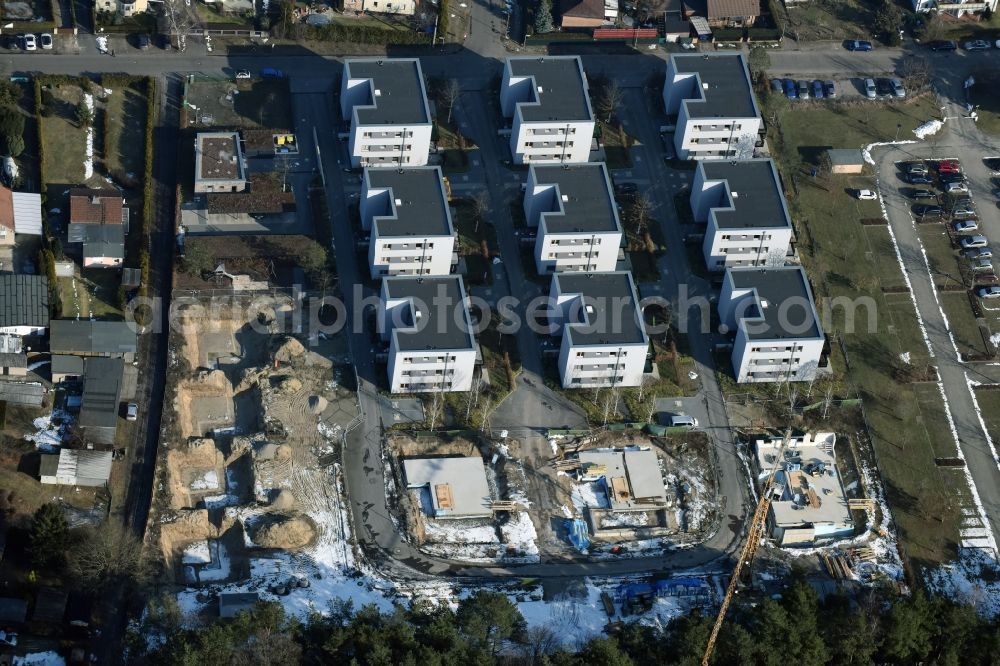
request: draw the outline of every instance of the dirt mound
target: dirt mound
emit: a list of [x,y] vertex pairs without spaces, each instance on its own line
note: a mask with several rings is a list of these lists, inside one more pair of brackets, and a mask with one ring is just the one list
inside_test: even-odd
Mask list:
[[299,341],[291,337],[286,337],[281,341],[274,354],[275,360],[279,362],[289,362],[294,358],[298,357],[305,353],[305,348]]
[[306,517],[301,515],[278,514],[261,519],[260,523],[252,529],[251,539],[257,546],[265,548],[298,549],[308,544],[315,537],[315,528],[312,522]]
[[279,393],[286,395],[291,395],[296,393],[302,389],[302,382],[294,377],[285,377],[279,381],[276,388]]
[[257,452],[255,457],[259,460],[273,460],[277,454],[278,446],[272,443],[265,443]]
[[286,444],[278,445],[276,453],[275,459],[280,460],[287,460],[291,458],[293,450],[292,447]]
[[271,507],[275,509],[288,510],[294,507],[295,500],[292,492],[286,489],[283,489],[277,493],[271,501]]
[[311,413],[317,415],[322,414],[328,405],[328,401],[322,396],[313,395],[308,398],[308,406]]

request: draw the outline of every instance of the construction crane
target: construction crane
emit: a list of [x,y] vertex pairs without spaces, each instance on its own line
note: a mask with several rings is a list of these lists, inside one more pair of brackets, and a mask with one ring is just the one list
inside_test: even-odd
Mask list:
[[757,506],[750,523],[747,539],[742,548],[730,581],[722,601],[719,612],[708,640],[702,662],[702,666],[708,666],[720,631],[730,604],[737,588],[743,567],[751,561],[764,535],[769,508],[773,492],[775,474],[779,469],[784,452],[790,441],[792,429],[787,429],[762,488]]

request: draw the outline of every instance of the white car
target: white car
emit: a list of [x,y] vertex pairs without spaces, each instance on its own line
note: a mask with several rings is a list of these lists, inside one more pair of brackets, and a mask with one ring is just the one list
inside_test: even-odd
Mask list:
[[[979,235],[974,235],[976,236],[965,237],[961,239],[960,244],[963,249],[980,248],[986,247],[989,241],[985,236]],[[980,252],[980,256],[982,256]]]
[[963,181],[958,181],[956,182],[951,182],[946,184],[945,191],[949,193],[968,193],[969,191],[967,183]]
[[1000,286],[994,286],[986,286],[977,288],[976,291],[977,296],[985,299],[1000,298]]
[[39,37],[40,45],[43,50],[53,50],[53,36],[48,33],[42,33]]
[[954,223],[953,227],[956,232],[960,232],[973,231],[978,229],[978,223],[974,220],[962,220]]
[[252,78],[251,72],[248,70],[238,70],[235,74],[235,79],[240,80],[248,80]]
[[126,420],[131,421],[136,421],[138,414],[138,407],[137,403],[133,402],[129,402],[127,405],[126,414]]
[[37,50],[37,43],[36,38],[34,34],[26,34],[24,38],[24,49],[27,51],[33,51]]
[[877,196],[875,192],[871,190],[867,189],[858,189],[856,195],[859,200],[876,200]]

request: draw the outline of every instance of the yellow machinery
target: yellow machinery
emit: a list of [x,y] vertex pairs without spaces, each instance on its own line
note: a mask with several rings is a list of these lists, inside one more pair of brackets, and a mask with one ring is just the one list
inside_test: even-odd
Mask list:
[[769,508],[773,492],[775,474],[780,466],[784,452],[790,440],[792,430],[788,429],[785,434],[782,442],[766,480],[761,489],[759,501],[750,524],[747,539],[741,550],[730,581],[722,601],[719,612],[708,641],[702,661],[702,666],[708,666],[720,631],[730,604],[737,588],[743,567],[752,560],[756,550],[764,536]]

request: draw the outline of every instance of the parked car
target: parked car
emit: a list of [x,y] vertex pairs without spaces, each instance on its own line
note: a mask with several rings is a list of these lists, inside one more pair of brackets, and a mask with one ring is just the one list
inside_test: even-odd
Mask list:
[[136,36],[136,43],[137,47],[141,50],[147,50],[150,45],[150,36],[146,33],[138,33]]
[[973,260],[982,259],[992,259],[992,250],[988,247],[971,247],[969,248],[963,248],[962,255],[967,258]]
[[963,48],[968,51],[983,50],[987,50],[991,48],[990,43],[985,40],[971,40],[964,43]]
[[991,260],[987,259],[978,259],[973,261],[970,268],[974,272],[994,272],[994,267]]
[[636,194],[638,190],[637,184],[633,182],[623,182],[615,186],[615,193],[621,196],[631,196]]
[[939,218],[943,216],[943,210],[940,206],[934,205],[915,205],[913,209],[914,214],[921,218]]
[[931,185],[934,181],[926,175],[920,174],[906,174],[905,180],[911,184],[918,185]]
[[39,41],[40,45],[43,50],[53,50],[53,36],[48,33],[43,33],[39,35]]
[[804,80],[797,81],[797,90],[798,98],[804,100],[808,100],[810,97],[809,86],[809,82]]
[[249,70],[237,70],[235,73],[235,80],[249,80],[253,77]]
[[983,161],[985,166],[991,171],[995,173],[1000,171],[1000,158],[996,157],[986,158]]
[[827,98],[833,99],[837,97],[835,83],[831,80],[827,80],[824,84],[824,91]]
[[951,183],[964,182],[966,179],[962,173],[956,172],[944,172],[939,174],[939,179],[941,183],[946,185]]
[[955,192],[961,192],[965,193],[969,192],[967,183],[963,181],[956,182],[951,182],[947,183],[945,187],[945,191],[950,193]]
[[876,88],[878,97],[891,97],[894,93],[889,79],[879,78],[876,81]]
[[932,51],[955,51],[957,48],[957,43],[950,40],[935,40],[927,44]]
[[126,420],[133,421],[137,421],[138,411],[138,407],[137,403],[133,402],[129,402],[127,405],[126,414]]
[[976,294],[981,298],[987,299],[1000,298],[1000,286],[984,286],[976,289]]
[[941,160],[936,163],[936,168],[939,173],[956,173],[961,172],[961,164],[956,160]]
[[819,80],[814,80],[812,84],[813,92],[813,97],[816,99],[820,99],[824,98],[824,89],[823,82]]
[[783,82],[781,79],[775,78],[770,80],[771,91],[775,93],[783,93]]
[[875,99],[877,95],[876,85],[874,80],[870,78],[866,78],[864,81],[865,96],[870,99]]
[[845,42],[845,48],[850,51],[872,51],[873,47],[872,43],[868,41],[849,40]]
[[786,96],[790,99],[797,99],[797,95],[795,82],[791,79],[784,79],[784,85]]
[[995,284],[999,282],[997,275],[993,272],[985,272],[974,275],[975,283],[980,283]]
[[902,83],[899,79],[891,79],[890,82],[893,94],[897,98],[905,98],[906,94],[905,89]]
[[905,172],[909,174],[925,174],[929,173],[928,167],[925,163],[921,162],[913,162],[905,165]]
[[862,200],[876,200],[877,196],[875,192],[871,190],[867,189],[861,189],[856,191],[856,195],[857,199]]
[[960,219],[975,217],[976,213],[975,209],[970,206],[959,206],[952,209],[952,214],[953,218]]
[[694,428],[698,426],[699,424],[697,419],[688,415],[682,414],[671,415],[670,423],[671,427],[683,427]]
[[962,238],[960,242],[962,249],[981,248],[987,247],[989,242],[985,236],[980,235],[971,236]]
[[915,200],[937,199],[937,194],[931,190],[925,189],[919,189],[915,188],[910,190],[909,197]]
[[27,51],[33,51],[37,50],[37,43],[35,35],[30,33],[25,35],[23,41],[24,49]]
[[978,230],[978,223],[974,220],[964,220],[953,223],[953,227],[955,231],[961,233],[965,232]]
[[282,70],[276,68],[270,67],[265,67],[260,70],[260,77],[265,78],[281,79],[285,77],[285,75]]

